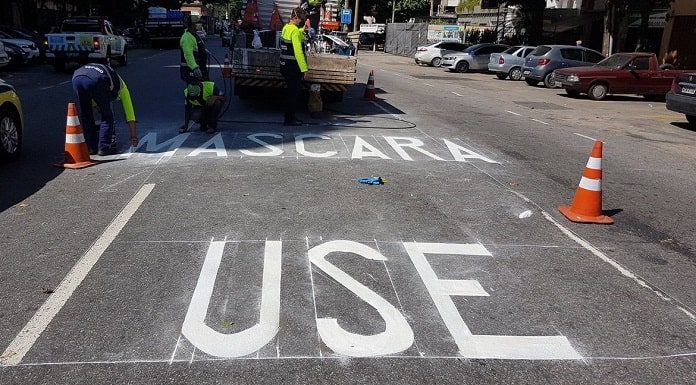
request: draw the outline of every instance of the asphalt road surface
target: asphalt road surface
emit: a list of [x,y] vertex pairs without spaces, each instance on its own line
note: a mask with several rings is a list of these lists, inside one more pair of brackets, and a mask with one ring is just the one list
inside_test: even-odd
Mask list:
[[[500,81],[490,74],[455,74],[416,65],[408,58],[360,52],[357,79],[361,84],[374,67],[379,102],[361,101],[364,85],[352,86],[343,102],[325,106],[324,114],[301,127],[283,127],[280,100],[233,100],[216,134],[176,132],[183,120],[182,83],[178,77],[178,50],[133,50],[128,67],[116,68],[132,90],[141,144],[130,149],[122,112],[117,105],[119,155],[102,158],[102,164],[81,170],[64,170],[51,165],[62,160],[66,103],[74,100],[69,73],[55,74],[47,65],[1,75],[20,92],[25,110],[25,148],[21,161],[0,166],[0,304],[0,384],[254,384],[258,383],[381,384],[683,384],[696,383],[696,222],[693,217],[696,133],[687,129],[680,115],[667,112],[663,104],[626,96],[600,102],[565,97],[561,91],[529,87],[523,82]],[[570,223],[556,208],[571,201],[596,138],[604,141],[603,207],[615,222],[614,226]],[[382,176],[385,185],[360,184],[358,177]],[[210,40],[210,48],[220,61],[225,54],[218,41]],[[211,69],[221,87],[219,70]]]

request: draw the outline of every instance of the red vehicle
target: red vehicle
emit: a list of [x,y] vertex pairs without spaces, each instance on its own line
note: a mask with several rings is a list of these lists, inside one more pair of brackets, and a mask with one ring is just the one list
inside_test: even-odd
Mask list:
[[561,69],[555,71],[555,81],[557,86],[562,86],[570,96],[576,96],[585,92],[592,100],[602,100],[609,94],[629,94],[642,95],[648,98],[663,99],[671,88],[674,78],[688,71],[669,69],[660,69],[654,53],[618,53],[611,56],[593,66]]

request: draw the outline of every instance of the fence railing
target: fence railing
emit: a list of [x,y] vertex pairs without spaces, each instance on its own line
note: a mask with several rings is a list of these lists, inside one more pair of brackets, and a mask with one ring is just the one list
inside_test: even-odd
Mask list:
[[386,28],[385,47],[385,52],[403,56],[413,56],[418,46],[428,45],[428,27],[428,23],[389,23]]

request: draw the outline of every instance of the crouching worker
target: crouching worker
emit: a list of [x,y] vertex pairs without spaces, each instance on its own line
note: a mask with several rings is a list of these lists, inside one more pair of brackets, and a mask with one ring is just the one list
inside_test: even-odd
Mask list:
[[[123,79],[108,65],[91,63],[76,69],[73,75],[72,84],[79,102],[80,120],[84,127],[85,139],[91,155],[97,154],[101,156],[115,154],[117,150],[115,143],[115,129],[114,114],[110,102],[120,99],[125,113],[129,128],[132,147],[137,145],[139,140],[137,136],[135,115],[129,91]],[[93,105],[98,109],[101,116],[101,126],[96,128],[93,112]]]
[[223,106],[226,101],[226,98],[213,81],[201,81],[203,82],[192,83],[188,85],[184,91],[185,101],[185,120],[184,124],[179,130],[180,133],[186,132],[189,128],[191,121],[200,123],[200,130],[209,133],[214,133],[217,129],[217,121]]

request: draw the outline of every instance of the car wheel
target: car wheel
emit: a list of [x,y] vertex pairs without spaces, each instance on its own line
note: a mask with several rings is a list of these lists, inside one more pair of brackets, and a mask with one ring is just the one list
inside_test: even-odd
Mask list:
[[556,88],[555,85],[555,77],[553,72],[551,72],[545,76],[543,81],[546,88],[553,89],[551,88]]
[[123,53],[117,60],[120,66],[125,66],[128,64],[127,47],[127,45],[124,49]]
[[496,75],[498,79],[502,80],[506,79],[508,75],[505,73],[497,72]]
[[534,86],[538,85],[539,81],[531,79],[525,79],[525,81],[528,85],[533,86]]
[[603,100],[606,96],[608,92],[608,88],[606,84],[602,83],[596,83],[592,85],[588,91],[588,96],[593,100]]
[[3,108],[0,112],[0,158],[4,161],[11,161],[18,158],[21,150],[21,129],[17,112],[9,108]]
[[469,68],[469,64],[467,61],[463,60],[462,60],[457,63],[455,68],[457,72],[461,73],[465,73],[468,72]]
[[572,97],[578,97],[580,94],[580,92],[576,90],[566,89],[565,91],[567,94],[568,95]]
[[689,123],[690,124],[692,128],[696,128],[696,115],[686,115],[686,118]]
[[440,67],[441,63],[442,63],[442,59],[438,57],[434,58],[433,58],[431,62],[431,66],[436,67]]
[[522,72],[521,68],[517,67],[513,67],[508,73],[511,80],[518,81],[522,79]]

